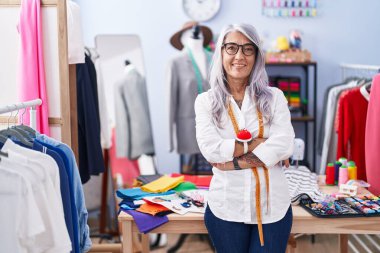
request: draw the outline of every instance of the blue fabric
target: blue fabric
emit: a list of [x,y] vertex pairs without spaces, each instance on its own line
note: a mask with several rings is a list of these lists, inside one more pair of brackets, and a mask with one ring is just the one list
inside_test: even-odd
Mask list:
[[162,196],[176,193],[175,191],[171,190],[168,191],[163,193],[150,193],[142,191],[140,188],[131,188],[127,189],[118,189],[116,193],[118,197],[124,200],[128,200],[131,201],[135,200],[139,200],[145,197],[150,196]]
[[125,200],[123,199],[119,204],[120,208],[123,204],[124,205],[130,208],[131,209],[136,209],[140,207],[142,205],[140,204],[136,205],[132,200]]
[[73,188],[73,198],[75,203],[76,211],[76,221],[77,233],[79,240],[79,244],[80,252],[86,252],[90,249],[92,244],[90,239],[89,228],[87,224],[88,212],[86,208],[83,190],[78,168],[76,162],[75,157],[70,147],[49,137],[45,135],[37,135],[36,140],[47,147],[52,149],[58,153],[62,158],[65,164],[70,171],[70,177],[72,181]]
[[[72,208],[72,203],[75,204],[71,198],[70,189],[72,188],[71,185],[66,168],[62,159],[58,153],[50,149],[46,148],[42,145],[36,141],[33,144],[33,150],[39,151],[48,155],[54,159],[57,164],[59,169],[60,185],[62,201],[66,226],[73,246],[73,253],[75,248],[74,231],[72,211],[74,210],[76,214],[76,207]],[[79,251],[79,244],[77,240],[78,249]]]
[[163,217],[158,216],[154,216],[132,210],[125,210],[121,210],[124,211],[132,216],[133,216],[135,222],[138,228],[141,233],[147,233],[156,228],[168,222],[168,220],[167,216],[161,216]]
[[135,210],[136,208],[137,207],[132,207],[126,204],[121,204],[119,205],[121,209],[125,211],[126,210]]
[[242,252],[257,253],[283,253],[285,252],[292,225],[292,220],[293,216],[291,207],[290,206],[285,216],[279,221],[268,224],[263,224],[264,246],[260,245],[258,230],[257,224],[247,224],[236,222],[230,222],[217,218],[207,206],[204,218],[206,227],[217,253],[238,253]]

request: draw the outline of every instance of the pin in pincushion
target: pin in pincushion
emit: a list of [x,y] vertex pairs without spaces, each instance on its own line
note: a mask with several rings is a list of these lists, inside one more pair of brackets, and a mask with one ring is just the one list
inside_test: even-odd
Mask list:
[[237,137],[236,139],[241,142],[248,142],[252,140],[252,136],[250,132],[246,129],[243,129],[238,132]]

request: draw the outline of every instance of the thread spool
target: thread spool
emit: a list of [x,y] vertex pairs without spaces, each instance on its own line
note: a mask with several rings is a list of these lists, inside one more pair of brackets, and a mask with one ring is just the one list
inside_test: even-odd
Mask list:
[[335,161],[334,168],[334,173],[335,171],[334,176],[335,180],[335,184],[338,184],[339,176],[339,169],[342,165],[342,163],[338,161],[336,163]]
[[343,164],[339,169],[339,185],[344,184],[348,181],[348,177],[349,177],[348,173],[348,169],[347,166],[343,166]]
[[356,180],[357,178],[357,168],[355,164],[355,162],[351,161],[349,161],[348,164],[348,170],[349,180]]
[[326,185],[334,185],[335,183],[335,172],[334,163],[328,163],[327,167],[326,168]]
[[347,166],[347,159],[343,157],[341,157],[340,159],[339,157],[339,162],[341,162],[342,166]]

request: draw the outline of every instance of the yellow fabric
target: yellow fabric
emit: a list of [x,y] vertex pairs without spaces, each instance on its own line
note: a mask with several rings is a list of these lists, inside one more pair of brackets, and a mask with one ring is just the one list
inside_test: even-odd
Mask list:
[[176,177],[163,176],[158,179],[141,187],[141,191],[142,190],[146,192],[156,193],[160,193],[168,191],[174,188],[184,181],[184,176]]
[[[256,201],[257,219],[258,225],[259,235],[261,246],[265,245],[264,244],[264,240],[262,224],[261,206],[261,202],[260,183],[258,172],[256,167],[252,167],[252,171],[256,181],[256,189],[255,191]],[[264,169],[265,181],[266,185],[267,203],[267,210],[268,212],[269,204],[269,173],[267,167],[264,166],[263,169]],[[239,128],[235,117],[231,106],[229,104],[228,109],[228,113],[232,122],[236,135],[238,134],[239,130]],[[259,125],[259,129],[258,138],[263,138],[264,134],[264,129],[262,113],[258,110],[257,110]]]

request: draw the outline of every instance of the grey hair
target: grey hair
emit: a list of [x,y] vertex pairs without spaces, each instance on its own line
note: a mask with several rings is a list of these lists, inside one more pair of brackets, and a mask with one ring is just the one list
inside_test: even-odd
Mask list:
[[271,121],[271,102],[273,96],[268,85],[268,77],[265,68],[265,56],[261,46],[260,39],[256,30],[252,25],[244,24],[232,24],[223,28],[216,44],[216,49],[211,62],[209,80],[211,88],[213,122],[219,127],[221,127],[221,117],[222,113],[227,106],[227,97],[231,95],[226,86],[227,82],[227,79],[225,75],[222,60],[222,46],[227,35],[232,32],[240,32],[247,37],[250,41],[256,45],[257,49],[256,59],[253,70],[249,78],[249,94],[253,101],[256,101],[258,109],[262,114],[267,123]]

